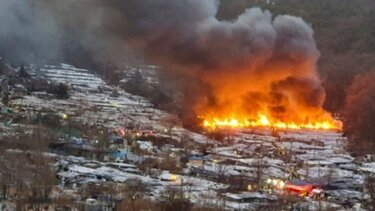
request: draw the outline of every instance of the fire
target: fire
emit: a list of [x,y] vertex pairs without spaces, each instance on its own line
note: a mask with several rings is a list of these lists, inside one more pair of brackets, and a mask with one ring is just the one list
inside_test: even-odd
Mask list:
[[254,73],[240,70],[234,70],[225,74],[216,73],[215,77],[212,75],[206,75],[202,77],[210,86],[210,96],[206,98],[198,99],[194,108],[194,111],[202,121],[202,126],[209,130],[214,130],[224,128],[248,128],[261,127],[285,129],[293,129],[342,130],[342,123],[334,118],[330,113],[324,110],[323,106],[325,98],[325,92],[318,75],[313,67],[298,66],[291,66],[296,69],[291,70],[281,65],[267,69],[262,69],[258,72]]
[[302,129],[337,130],[342,130],[342,122],[333,118],[329,115],[324,118],[303,122],[283,121],[272,118],[259,111],[255,119],[252,119],[245,116],[231,114],[230,117],[221,117],[209,116],[203,117],[203,127],[209,130],[214,130],[222,128],[230,128],[234,129],[241,128],[268,127],[267,128],[292,129]]

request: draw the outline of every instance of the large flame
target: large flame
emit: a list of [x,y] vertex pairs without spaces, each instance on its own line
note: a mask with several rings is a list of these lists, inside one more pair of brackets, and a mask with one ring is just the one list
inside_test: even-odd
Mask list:
[[324,101],[325,95],[318,76],[313,72],[313,68],[304,68],[300,66],[301,70],[295,79],[288,76],[288,71],[281,69],[277,70],[278,74],[275,74],[276,70],[267,70],[261,75],[250,75],[245,72],[241,75],[241,71],[233,71],[233,74],[209,76],[207,80],[212,86],[213,101],[198,101],[195,111],[202,121],[202,126],[207,129],[212,130],[223,128],[237,128],[264,127],[286,129],[312,129],[341,130],[342,126],[341,121],[337,120],[328,112],[324,110],[322,106]]
[[232,114],[227,116],[219,115],[215,116],[215,115],[200,116],[203,120],[203,127],[209,130],[213,130],[227,128],[231,128],[235,129],[240,128],[246,128],[263,127],[283,129],[308,129],[331,130],[342,130],[342,122],[331,117],[331,115],[326,112],[322,112],[325,114],[315,119],[307,120],[303,122],[285,121],[278,120],[271,117],[259,111],[255,118],[249,118],[248,116]]

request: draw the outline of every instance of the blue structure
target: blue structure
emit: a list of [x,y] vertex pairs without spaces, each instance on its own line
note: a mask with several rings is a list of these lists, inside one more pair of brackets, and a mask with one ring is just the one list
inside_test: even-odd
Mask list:
[[127,158],[127,154],[128,154],[126,150],[117,150],[112,152],[111,151],[110,156],[116,159],[117,160],[126,160]]

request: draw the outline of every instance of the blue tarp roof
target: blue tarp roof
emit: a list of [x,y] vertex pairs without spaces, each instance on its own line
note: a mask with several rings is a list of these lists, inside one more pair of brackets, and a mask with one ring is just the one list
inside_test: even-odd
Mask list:
[[115,158],[125,159],[126,155],[127,157],[127,152],[122,150],[116,150],[118,151],[111,152],[110,155],[111,156]]
[[201,156],[189,156],[189,158],[187,159],[192,160],[200,160],[205,161],[210,160],[208,158]]

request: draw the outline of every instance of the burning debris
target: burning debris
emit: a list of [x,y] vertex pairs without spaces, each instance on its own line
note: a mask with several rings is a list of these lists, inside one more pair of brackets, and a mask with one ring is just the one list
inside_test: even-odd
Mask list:
[[220,119],[216,117],[210,118],[210,117],[203,119],[203,127],[210,130],[214,130],[220,128],[238,128],[261,127],[267,127],[283,129],[323,129],[327,130],[336,129],[341,130],[342,124],[340,121],[332,119],[328,115],[326,120],[318,121],[314,120],[303,123],[289,122],[285,122],[278,120],[271,120],[265,115],[259,112],[256,119],[250,120],[246,116],[238,118],[233,116],[229,118]]

